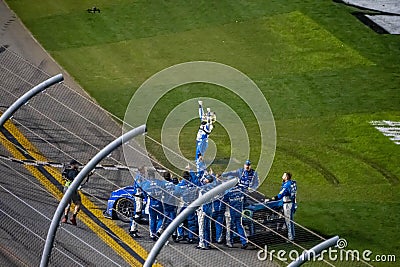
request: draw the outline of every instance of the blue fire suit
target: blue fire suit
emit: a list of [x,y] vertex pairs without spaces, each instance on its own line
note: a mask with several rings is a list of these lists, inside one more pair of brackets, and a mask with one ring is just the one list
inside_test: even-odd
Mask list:
[[163,192],[161,186],[162,181],[158,180],[147,180],[141,184],[141,187],[145,193],[145,194],[148,199],[149,203],[149,223],[150,237],[156,237],[157,231],[161,228],[163,221],[163,217],[164,209],[162,201],[162,196]]
[[[177,187],[177,191],[176,195],[181,197],[183,202],[183,205],[180,210],[179,213],[181,212],[191,203],[198,197],[198,187],[192,183],[185,180],[184,180],[179,183]],[[187,231],[188,233],[188,237],[189,239],[193,239],[195,233],[196,235],[198,231],[197,219],[195,211],[187,217],[189,231]],[[178,236],[179,236],[183,237],[185,232],[183,225],[183,224],[178,227]]]
[[[198,218],[199,234],[199,247],[202,248],[210,247],[211,241],[211,222],[213,203],[211,200],[210,202],[203,204],[197,211]],[[200,194],[204,194],[208,191],[215,187],[218,183],[215,179],[212,183],[205,183],[205,182],[204,178],[202,184],[199,188],[200,192]]]
[[195,160],[199,159],[198,158],[199,153],[204,156],[205,153],[208,146],[208,137],[213,129],[213,126],[209,117],[204,112],[203,108],[200,104],[199,107],[199,115],[201,123],[201,124],[198,131],[196,139],[196,151]]
[[205,158],[201,157],[202,158],[198,157],[195,162],[196,166],[196,169],[198,173],[201,172],[205,173],[203,172],[205,171],[207,167],[204,161],[204,159]]
[[239,182],[240,185],[247,189],[251,189],[249,190],[254,191],[258,188],[259,184],[259,181],[258,174],[254,169],[246,170],[243,168],[238,168],[240,169],[234,171],[228,172],[222,174],[222,177],[227,177],[231,176],[232,177],[236,177],[240,179]]
[[292,180],[286,180],[288,181],[282,183],[281,189],[277,196],[273,199],[278,200],[282,199],[283,201],[283,210],[285,218],[285,222],[288,232],[288,239],[290,240],[294,240],[295,236],[295,230],[293,221],[295,210],[296,201],[297,187],[296,181]]
[[[231,189],[224,195],[223,200],[225,203],[229,204],[230,208],[231,225],[231,229],[234,229],[236,226],[237,234],[239,235],[242,245],[246,245],[248,241],[247,242],[247,237],[244,228],[242,224],[242,213],[243,209],[244,199],[245,196],[243,191],[243,187],[239,186],[235,186],[235,187]],[[232,233],[230,239],[231,245],[233,242],[232,238],[233,234]]]
[[222,236],[224,229],[225,226],[224,221],[224,214],[226,210],[226,205],[220,201],[223,199],[218,199],[213,201],[212,212],[212,216],[215,222],[215,236],[216,242],[222,242]]
[[172,182],[167,182],[163,183],[163,192],[164,214],[164,218],[162,228],[164,231],[172,221],[176,218],[177,214],[177,207],[179,203],[179,200],[177,194],[177,185],[176,185]]

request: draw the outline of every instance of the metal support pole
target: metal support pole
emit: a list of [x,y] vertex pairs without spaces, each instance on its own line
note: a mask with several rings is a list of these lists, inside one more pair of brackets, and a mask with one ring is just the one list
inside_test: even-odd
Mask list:
[[332,246],[336,245],[340,237],[336,236],[335,236],[319,244],[308,250],[303,252],[298,258],[288,265],[288,267],[296,267],[300,266],[311,259],[311,257],[315,257],[321,253],[324,250]]
[[78,188],[85,177],[95,168],[98,163],[106,157],[113,151],[124,143],[128,142],[129,140],[138,135],[146,133],[146,125],[142,125],[129,131],[112,142],[105,147],[92,158],[87,164],[79,173],[71,184],[61,200],[54,215],[48,232],[46,241],[41,260],[40,267],[47,267],[48,263],[51,253],[54,241],[55,235],[64,211],[72,195]]
[[2,127],[5,122],[12,117],[12,116],[21,106],[25,105],[28,101],[39,93],[43,91],[47,88],[59,82],[63,81],[64,78],[63,78],[62,74],[58,74],[48,79],[34,87],[19,98],[0,116],[0,127]]
[[154,245],[147,258],[143,266],[144,267],[151,267],[153,264],[157,256],[169,238],[177,227],[186,219],[188,215],[194,212],[200,206],[205,203],[209,201],[216,196],[235,186],[238,182],[238,178],[234,178],[223,183],[219,185],[202,195],[193,202],[182,212],[175,218],[165,230],[157,241]]

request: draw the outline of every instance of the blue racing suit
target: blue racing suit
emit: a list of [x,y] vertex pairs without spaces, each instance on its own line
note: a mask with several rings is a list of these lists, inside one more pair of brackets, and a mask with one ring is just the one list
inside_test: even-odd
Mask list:
[[199,107],[199,115],[201,123],[201,124],[198,131],[196,139],[196,151],[195,160],[199,159],[198,158],[199,153],[204,156],[206,150],[208,146],[208,137],[211,133],[213,126],[210,119],[209,118],[204,112],[203,108],[200,104]]
[[[231,189],[224,195],[223,200],[226,203],[230,206],[231,228],[233,230],[236,226],[237,233],[243,246],[247,244],[247,237],[244,228],[242,224],[242,214],[244,202],[244,198],[245,196],[243,191],[243,187],[239,186],[236,186]],[[233,234],[230,234],[230,242],[232,245],[233,241],[232,238]]]
[[176,185],[172,182],[167,182],[163,183],[163,192],[164,214],[164,218],[162,228],[164,231],[172,221],[176,218],[177,214],[177,205],[179,204],[179,200],[177,196],[177,185]]
[[228,172],[222,174],[222,177],[228,177],[230,176],[239,178],[239,184],[245,188],[254,191],[258,188],[259,184],[259,181],[258,174],[254,169],[246,170],[243,168],[239,168],[239,169],[234,171]]
[[283,210],[285,218],[285,222],[288,232],[288,239],[290,240],[294,240],[295,236],[295,230],[293,221],[295,210],[296,201],[297,187],[296,181],[292,180],[286,180],[288,181],[282,183],[281,189],[277,196],[273,199],[278,200],[282,199],[283,201]]
[[203,172],[204,174],[204,170],[205,171],[207,167],[204,161],[204,158],[202,157],[198,157],[195,162],[196,166],[197,173]]
[[[211,220],[212,214],[213,202],[209,202],[204,204],[199,208],[197,213],[198,217],[199,235],[199,247],[202,248],[209,247],[211,243]],[[204,181],[204,184],[200,186],[200,194],[204,194],[208,191],[215,187],[217,185],[217,181],[214,179],[215,180],[211,183],[205,183]]]
[[[183,205],[180,209],[179,213],[183,211],[186,207],[196,199],[198,198],[198,187],[194,184],[191,182],[184,180],[182,180],[178,185],[176,189],[176,195],[182,198],[183,204]],[[189,231],[187,231],[188,233],[188,237],[189,239],[193,239],[195,233],[196,235],[198,231],[197,219],[195,211],[187,217]],[[183,224],[178,227],[178,236],[184,236],[184,229]]]
[[163,217],[164,209],[162,201],[162,197],[163,191],[161,187],[163,181],[157,180],[147,180],[141,184],[141,188],[142,188],[149,202],[149,223],[150,237],[156,237],[157,231],[161,228],[163,221]]
[[216,242],[222,242],[222,235],[224,227],[224,214],[226,209],[226,205],[220,201],[223,199],[217,199],[213,201],[212,206],[212,217],[215,222],[215,236]]

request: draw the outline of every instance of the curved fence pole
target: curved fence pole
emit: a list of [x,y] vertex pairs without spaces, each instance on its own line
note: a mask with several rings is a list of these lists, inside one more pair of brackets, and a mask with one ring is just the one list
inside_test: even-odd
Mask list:
[[318,255],[324,250],[336,245],[340,237],[336,236],[331,238],[320,243],[312,248],[308,250],[303,252],[300,256],[287,266],[290,267],[296,267],[300,266],[314,257]]
[[165,230],[157,241],[154,245],[147,258],[143,266],[144,267],[151,267],[155,261],[157,256],[169,238],[177,227],[186,219],[188,215],[195,211],[200,206],[205,203],[209,201],[216,196],[235,186],[238,182],[238,178],[234,178],[227,181],[217,186],[198,198],[193,202],[173,220]]
[[118,138],[109,144],[96,154],[85,166],[79,173],[71,184],[61,200],[54,215],[50,225],[41,260],[40,266],[44,267],[48,266],[48,263],[52,249],[56,232],[60,221],[64,211],[72,195],[78,188],[85,177],[95,168],[98,163],[106,157],[113,151],[124,143],[128,142],[132,138],[142,134],[146,133],[146,125],[142,125],[129,131]]
[[63,79],[64,79],[62,74],[58,74],[48,79],[34,87],[27,92],[15,101],[0,117],[0,127],[3,127],[3,125],[7,120],[11,118],[14,113],[23,105],[25,105],[28,101],[39,93],[43,91],[47,88],[59,82],[63,81]]

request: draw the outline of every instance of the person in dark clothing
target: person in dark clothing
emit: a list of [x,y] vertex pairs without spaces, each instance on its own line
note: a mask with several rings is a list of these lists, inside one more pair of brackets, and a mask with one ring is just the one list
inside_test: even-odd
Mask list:
[[[72,217],[70,217],[70,221],[72,225],[77,225],[76,221],[76,217],[79,211],[80,211],[81,203],[81,197],[78,191],[75,191],[71,197],[67,206],[65,209],[64,213],[64,217],[63,217],[61,222],[63,223],[67,223],[68,219],[68,215],[70,210],[71,202],[73,202],[75,206],[74,211]],[[79,163],[75,160],[71,160],[70,165],[70,166],[63,171],[62,176],[65,181],[64,188],[64,194],[66,193],[69,187],[73,181],[77,176],[79,172]]]

